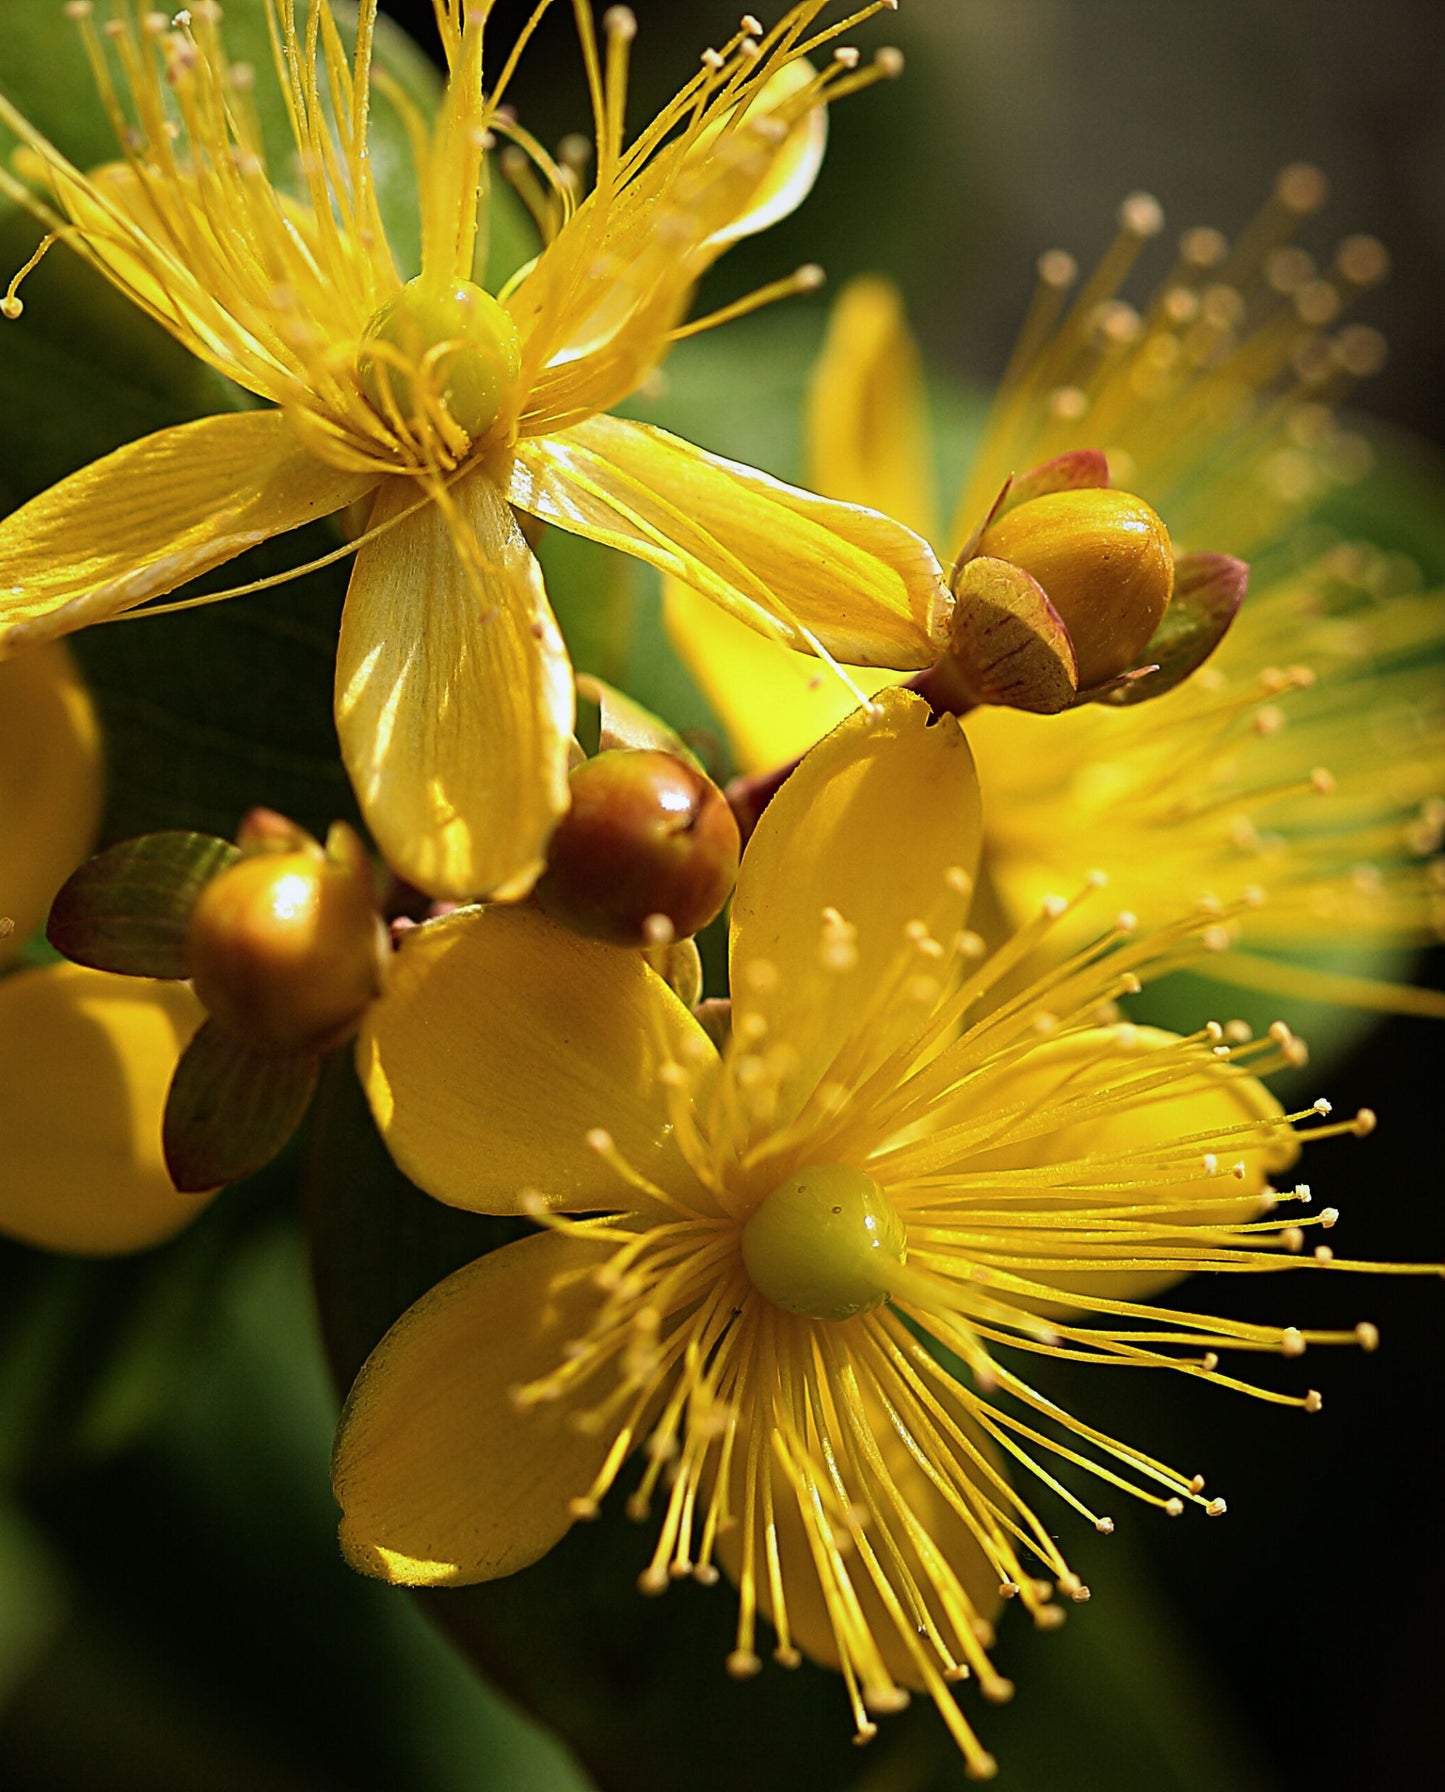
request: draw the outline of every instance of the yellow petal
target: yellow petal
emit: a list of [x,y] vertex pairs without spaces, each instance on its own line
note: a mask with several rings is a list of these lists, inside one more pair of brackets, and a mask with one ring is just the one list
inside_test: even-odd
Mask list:
[[331,468],[302,446],[286,417],[275,410],[218,415],[159,431],[94,462],[34,498],[0,523],[0,641],[3,648],[62,634],[131,609],[261,542],[345,507],[375,485],[375,478]]
[[785,764],[811,747],[858,706],[857,690],[869,696],[901,676],[873,668],[845,667],[856,691],[811,654],[801,654],[773,642],[676,579],[664,582],[663,619],[674,647],[726,731],[734,761],[743,771],[760,772]]
[[416,929],[405,938],[383,997],[368,1013],[357,1046],[358,1071],[390,1150],[400,1167],[427,1192],[453,1205],[482,1212],[516,1213],[523,1190],[536,1190],[554,1207],[570,1210],[635,1207],[641,1197],[604,1166],[585,1140],[590,1129],[606,1128],[624,1158],[643,1175],[701,1200],[675,1141],[657,1072],[663,1052],[682,1063],[711,1061],[713,1051],[691,1015],[637,953],[582,939],[534,912],[496,907],[469,910]]
[[333,1461],[333,1487],[342,1512],[341,1549],[352,1566],[386,1581],[415,1585],[465,1584],[513,1573],[544,1555],[573,1523],[567,1501],[584,1496],[610,1448],[612,1435],[583,1436],[568,1425],[569,1405],[558,1400],[517,1408],[511,1390],[556,1371],[569,1342],[584,1334],[601,1298],[591,1278],[608,1249],[549,1233],[503,1247],[450,1276],[409,1309],[389,1331],[363,1367],[342,1414]]
[[805,196],[817,174],[827,136],[823,106],[803,98],[815,72],[801,59],[774,72],[744,105],[731,105],[698,129],[696,108],[688,104],[675,113],[684,130],[675,135],[650,127],[662,147],[627,180],[602,179],[541,254],[506,302],[524,342],[525,434],[545,433],[557,418],[608,409],[627,395],[662,356],[701,276],[729,244],[786,216]]
[[631,553],[699,590],[750,625],[801,650],[821,647],[843,661],[908,670],[932,664],[946,635],[948,594],[932,552],[921,539],[879,513],[822,499],[645,425],[599,415],[551,437],[519,444],[509,496],[514,504],[559,526]]
[[[525,895],[543,867],[546,840],[568,801],[567,767],[574,702],[571,669],[539,569],[499,491],[485,471],[477,471],[368,542],[357,555],[343,617],[337,663],[336,716],[343,756],[371,833],[392,867],[421,890],[438,897]],[[414,482],[395,480],[383,485],[371,515],[373,528],[414,507],[420,492]]]
[[[1087,1161],[1277,1117],[1283,1110],[1273,1094],[1257,1079],[1204,1062],[1193,1076],[1161,1095],[1116,1102],[1109,1113],[1006,1147],[968,1158],[968,1172]],[[1142,1025],[1122,1035],[1115,1029],[1099,1029],[1043,1045],[989,1084],[986,1100],[1001,1111],[1018,1105],[1033,1113],[1052,1100],[1085,1093],[1103,1080],[1147,1074],[1149,1056],[1177,1036]],[[1220,1169],[1242,1166],[1243,1176],[1207,1176],[1204,1169],[1205,1144],[1199,1145],[1199,1176],[1161,1185],[1156,1195],[1134,1189],[1089,1188],[1087,1204],[1167,1202],[1170,1212],[1155,1216],[1158,1226],[1170,1228],[1236,1224],[1262,1211],[1265,1184],[1299,1156],[1290,1134],[1275,1131],[1266,1145],[1245,1137],[1219,1147]],[[1096,1274],[1029,1270],[1019,1273],[1054,1289],[1114,1300],[1145,1300],[1177,1283],[1179,1274],[1143,1271]],[[1009,1198],[1009,1215],[1021,1220],[1031,1205],[1026,1199]],[[1046,1302],[1029,1301],[1031,1311],[1064,1311]],[[972,1107],[985,1097],[977,1090],[967,1097]],[[1058,1203],[1042,1202],[1039,1209],[1058,1212]]]
[[42,924],[57,889],[90,849],[98,822],[102,792],[102,750],[94,712],[66,648],[53,643],[0,663],[0,915],[15,923],[12,936],[0,939],[0,965]]
[[[707,249],[716,253],[747,236],[757,234],[790,215],[802,203],[814,185],[823,160],[827,138],[827,111],[819,104],[796,120],[773,152],[765,174],[742,211],[707,238]],[[766,113],[787,97],[802,92],[815,78],[815,69],[805,58],[782,66],[764,85],[751,107],[754,114]],[[689,154],[690,161],[699,162],[724,125],[722,120],[702,133]]]
[[205,1016],[187,985],[119,976],[67,964],[17,972],[0,985],[0,1230],[48,1250],[90,1254],[129,1252],[162,1242],[190,1223],[207,1199],[176,1192],[163,1163],[160,1128],[166,1093],[181,1052]]
[[950,718],[933,725],[928,704],[912,692],[881,691],[873,711],[858,710],[810,753],[769,804],[744,856],[732,912],[731,971],[735,1028],[755,1008],[772,1038],[786,1041],[797,1062],[782,1099],[784,1111],[799,1104],[842,1050],[863,1050],[876,1063],[918,1025],[919,1010],[904,994],[912,977],[928,974],[930,963],[904,931],[917,921],[935,939],[948,943],[964,921],[981,839],[980,799],[972,759],[961,731]]
[[901,296],[890,281],[866,275],[849,282],[832,308],[826,340],[810,382],[807,434],[809,485],[832,498],[875,507],[932,540],[936,526],[931,452],[919,355],[904,318]]

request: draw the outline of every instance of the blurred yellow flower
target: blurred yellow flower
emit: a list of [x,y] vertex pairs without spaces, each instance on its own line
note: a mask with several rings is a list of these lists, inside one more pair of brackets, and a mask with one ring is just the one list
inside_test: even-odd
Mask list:
[[[1230,903],[1251,892],[1268,898],[1246,917],[1242,944],[1210,960],[1209,975],[1285,996],[1445,1015],[1441,995],[1288,961],[1290,953],[1414,947],[1441,937],[1445,898],[1438,853],[1445,827],[1445,594],[1417,590],[1397,559],[1366,547],[1297,547],[1258,566],[1240,615],[1210,662],[1183,685],[1139,711],[1096,705],[1049,718],[982,708],[965,722],[986,795],[986,868],[1014,922],[1083,857],[1110,873],[1121,896],[1151,920],[1208,895]],[[1041,259],[1039,292],[993,409],[949,534],[935,533],[933,467],[918,360],[895,290],[879,279],[857,280],[840,296],[812,387],[809,475],[820,491],[881,507],[953,551],[1010,473],[1083,446],[1105,449],[1113,476],[1156,506],[1183,551],[1215,546],[1246,557],[1286,541],[1305,509],[1334,483],[1359,472],[1366,447],[1334,421],[1330,404],[1350,379],[1371,371],[1382,351],[1373,330],[1329,327],[1353,293],[1384,274],[1384,253],[1372,238],[1348,237],[1324,274],[1283,235],[1324,193],[1313,169],[1286,169],[1269,206],[1234,246],[1213,230],[1186,232],[1175,269],[1141,316],[1116,296],[1136,252],[1162,221],[1155,203],[1138,194],[1122,208],[1120,237],[1069,310],[1062,309],[1074,266],[1059,252]],[[794,757],[844,714],[855,698],[813,662],[773,648],[670,587],[667,603],[673,638],[726,726],[743,769],[765,771]],[[862,689],[878,689],[878,674],[857,673]]]
[[[0,171],[0,192],[23,204],[183,344],[268,405],[204,419],[146,437],[60,482],[0,525],[0,651],[132,611],[261,541],[366,501],[337,655],[336,716],[344,758],[372,833],[396,870],[434,896],[521,895],[538,875],[546,836],[565,806],[574,691],[566,652],[513,507],[651,560],[781,639],[855,658],[895,657],[938,628],[946,593],[930,551],[889,520],[792,489],[649,428],[602,415],[637,387],[675,338],[810,282],[812,269],[690,325],[681,319],[699,277],[729,243],[787,213],[811,186],[822,152],[825,102],[896,70],[896,52],[865,68],[846,45],[817,73],[806,57],[895,0],[874,0],[838,24],[813,27],[827,0],[803,0],[767,32],[751,17],[630,143],[623,132],[632,14],[612,7],[599,39],[587,0],[573,3],[595,118],[595,181],[584,198],[576,166],[559,166],[502,106],[519,52],[547,5],[544,0],[488,92],[481,63],[491,1],[435,0],[449,74],[435,123],[428,125],[389,83],[377,87],[402,112],[415,147],[421,273],[406,281],[386,239],[368,153],[376,0],[363,0],[349,57],[327,0],[298,23],[293,0],[270,0],[277,73],[286,96],[305,204],[272,186],[250,93],[254,71],[227,61],[212,0],[167,17],[140,3],[96,27],[88,0],[72,4],[125,158],[86,177],[1,98],[0,119],[20,136],[29,183]],[[500,137],[522,158],[546,246],[494,297],[483,289],[490,151]],[[2,307],[16,317],[21,270]]]
[[[203,1202],[177,1192],[163,1166],[160,1120],[167,1088],[182,1051],[203,1015],[189,988],[111,975],[66,964],[18,970],[0,979],[0,1231],[46,1249],[91,1254],[138,1249],[162,1241],[190,1221]],[[9,958],[41,924],[57,888],[93,843],[101,805],[102,757],[94,712],[64,646],[54,644],[0,665],[0,914],[15,927],[0,939],[0,962]]]
[[0,916],[11,923],[11,931],[0,934],[0,966],[4,965],[43,922],[57,890],[93,844],[101,809],[103,755],[95,714],[66,647],[55,644],[11,661],[0,661]]
[[[768,808],[745,856],[732,917],[730,1038],[722,1050],[639,956],[571,937],[532,911],[473,909],[412,932],[358,1044],[359,1067],[388,1146],[404,1171],[440,1200],[475,1211],[530,1214],[547,1229],[456,1272],[402,1316],[362,1370],[343,1415],[334,1464],[346,1556],[364,1571],[405,1584],[469,1583],[524,1568],[597,1507],[637,1451],[630,1511],[663,1508],[642,1590],[727,1571],[739,1590],[733,1674],[759,1670],[758,1614],[772,1622],[780,1662],[806,1655],[841,1670],[861,1740],[915,1688],[932,1697],[975,1776],[994,1771],[953,1690],[967,1674],[993,1699],[1009,1695],[987,1656],[1000,1591],[1049,1625],[1088,1591],[1006,1470],[1030,1471],[1105,1534],[1114,1522],[1075,1490],[1085,1476],[1169,1513],[1224,1511],[1212,1489],[1060,1409],[1023,1374],[1027,1357],[1154,1366],[1314,1411],[1320,1396],[1252,1386],[1220,1365],[1241,1349],[1296,1356],[1308,1342],[1373,1342],[1373,1328],[1326,1334],[1153,1307],[1147,1297],[1194,1268],[1250,1273],[1322,1266],[1329,1252],[1299,1254],[1306,1227],[1331,1227],[1334,1212],[1304,1213],[1309,1191],[1270,1188],[1305,1136],[1368,1130],[1369,1118],[1321,1125],[1325,1104],[1288,1116],[1249,1072],[1293,1055],[1289,1033],[1234,1047],[1213,1026],[1186,1040],[1118,1023],[1112,1003],[1214,925],[1205,915],[1132,941],[1126,921],[1071,958],[1040,971],[1041,946],[1072,904],[1057,897],[987,963],[965,923],[979,836],[979,794],[963,733],[911,693],[887,692],[813,751]],[[1010,998],[999,983],[1017,969],[1034,979]]]

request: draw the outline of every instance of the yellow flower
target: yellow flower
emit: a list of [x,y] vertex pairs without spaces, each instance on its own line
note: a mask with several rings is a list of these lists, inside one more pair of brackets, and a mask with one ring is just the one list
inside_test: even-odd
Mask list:
[[102,785],[102,748],[93,709],[67,650],[59,643],[13,661],[0,662],[0,916],[12,925],[0,935],[1,967],[43,922],[57,890],[93,844],[100,816]]
[[1213,1490],[1062,1410],[1030,1383],[1027,1356],[1156,1366],[1313,1411],[1319,1395],[1252,1387],[1224,1364],[1242,1349],[1296,1356],[1307,1342],[1374,1342],[1372,1329],[1328,1334],[1153,1308],[1146,1296],[1195,1267],[1249,1273],[1319,1265],[1328,1254],[1290,1254],[1334,1212],[1304,1213],[1308,1190],[1271,1191],[1304,1135],[1368,1130],[1368,1116],[1335,1126],[1284,1113],[1247,1070],[1294,1053],[1289,1033],[1234,1047],[1214,1027],[1186,1040],[1117,1023],[1111,1001],[1183,950],[1200,917],[1139,941],[1118,930],[1003,999],[999,980],[1037,964],[1037,948],[1071,904],[1056,899],[987,964],[965,922],[979,827],[978,790],[963,733],[910,692],[886,692],[874,713],[858,711],[811,753],[767,810],[745,856],[732,916],[732,1034],[723,1051],[639,956],[579,940],[532,911],[473,909],[411,933],[359,1043],[359,1067],[390,1150],[404,1171],[442,1201],[479,1212],[532,1214],[546,1229],[458,1271],[404,1314],[364,1367],[344,1412],[334,1464],[345,1554],[362,1570],[399,1583],[483,1581],[526,1566],[599,1506],[634,1451],[643,1457],[629,1509],[662,1508],[642,1590],[727,1571],[739,1590],[733,1674],[759,1669],[758,1614],[770,1620],[785,1665],[805,1653],[842,1671],[861,1739],[914,1688],[932,1697],[974,1774],[993,1770],[953,1692],[967,1672],[990,1698],[1009,1694],[986,1654],[999,1590],[1049,1625],[1087,1589],[1006,1471],[1029,1470],[1105,1534],[1114,1522],[1077,1490],[1087,1477],[1169,1513],[1224,1510]]
[[[1286,996],[1445,1015],[1445,997],[1287,961],[1289,954],[1343,948],[1411,948],[1439,937],[1445,918],[1438,852],[1445,823],[1445,715],[1439,669],[1445,634],[1442,593],[1415,591],[1396,560],[1367,548],[1296,549],[1258,567],[1239,617],[1211,661],[1188,682],[1139,711],[1096,705],[1045,719],[1001,709],[977,710],[965,722],[987,796],[985,865],[1015,921],[1085,855],[1147,919],[1171,915],[1182,902],[1263,892],[1268,901],[1248,914],[1242,946],[1210,959],[1210,975]],[[1326,275],[1280,235],[1323,191],[1312,169],[1282,174],[1273,203],[1233,248],[1216,231],[1187,232],[1176,269],[1143,318],[1113,295],[1159,209],[1138,195],[1123,208],[1121,236],[1072,309],[1060,316],[1073,265],[1059,253],[1042,258],[1038,294],[947,536],[934,535],[931,462],[918,360],[893,289],[880,280],[856,281],[840,298],[812,388],[810,477],[822,492],[877,506],[950,548],[964,538],[1009,472],[1084,446],[1105,449],[1113,474],[1157,507],[1183,550],[1214,546],[1248,556],[1281,539],[1324,489],[1358,470],[1364,446],[1335,423],[1326,401],[1379,360],[1379,338],[1361,326],[1325,333],[1347,298],[1383,273],[1383,253],[1371,238],[1347,238]],[[672,635],[728,729],[742,767],[760,772],[788,761],[835,722],[856,699],[812,663],[769,646],[669,589]]]
[[[399,872],[435,896],[523,894],[540,870],[546,836],[565,806],[574,691],[565,650],[514,508],[650,560],[792,645],[893,662],[939,628],[947,592],[928,548],[888,520],[797,491],[650,428],[603,415],[637,386],[678,335],[694,284],[728,243],[788,212],[809,188],[821,156],[824,102],[896,69],[896,51],[864,69],[846,45],[816,74],[806,57],[895,0],[875,0],[841,23],[813,28],[826,0],[804,0],[766,33],[751,17],[630,143],[623,133],[632,14],[611,8],[599,41],[587,0],[573,2],[595,117],[595,181],[588,195],[502,107],[517,53],[484,90],[481,57],[490,1],[436,0],[450,75],[431,128],[388,88],[413,136],[422,245],[420,274],[407,281],[384,235],[368,153],[375,0],[363,0],[350,58],[326,0],[297,22],[293,0],[269,0],[278,75],[287,98],[305,204],[271,185],[249,96],[252,71],[229,63],[208,0],[168,19],[141,2],[96,28],[81,0],[73,6],[126,160],[84,176],[1,98],[40,190],[0,172],[0,192],[22,202],[185,346],[268,404],[158,432],[67,478],[0,524],[0,652],[129,611],[270,537],[366,501],[338,650],[336,714],[344,759],[376,841]],[[485,253],[489,149],[503,136],[528,164],[546,245],[494,298],[476,283]],[[717,316],[810,283],[808,270]]]
[[[128,1251],[160,1242],[190,1221],[203,1203],[176,1191],[163,1166],[160,1119],[170,1077],[203,1012],[187,988],[61,965],[19,970],[0,979],[0,1231],[49,1250],[89,1253]],[[0,915],[15,925],[7,937],[0,932],[0,958],[7,958],[42,922],[56,889],[93,842],[101,802],[101,753],[95,717],[65,648],[57,643],[0,665]]]

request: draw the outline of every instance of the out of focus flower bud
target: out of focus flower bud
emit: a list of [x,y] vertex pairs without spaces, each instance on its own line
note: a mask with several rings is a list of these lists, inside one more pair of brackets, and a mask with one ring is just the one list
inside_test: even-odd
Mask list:
[[365,880],[355,864],[312,850],[262,851],[244,856],[213,877],[198,894],[189,924],[190,967],[195,990],[218,1027],[253,1050],[265,1054],[320,1054],[340,1043],[357,1027],[368,1004],[379,994],[387,942]]
[[719,913],[736,880],[740,849],[738,827],[723,793],[696,767],[674,754],[652,749],[617,748],[582,762],[571,775],[571,807],[551,838],[547,868],[533,893],[542,910],[581,934],[618,945],[655,946],[692,935]]

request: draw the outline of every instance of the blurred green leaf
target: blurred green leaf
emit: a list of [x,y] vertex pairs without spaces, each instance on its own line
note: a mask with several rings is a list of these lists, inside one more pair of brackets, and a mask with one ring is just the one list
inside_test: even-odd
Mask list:
[[188,1377],[148,1440],[100,1464],[52,1463],[26,1480],[26,1511],[70,1576],[71,1620],[30,1672],[0,1737],[0,1783],[30,1792],[257,1792],[585,1792],[586,1782],[557,1747],[465,1671],[409,1604],[345,1569],[336,1550],[325,1466],[334,1406],[315,1347],[301,1253],[292,1231],[274,1228],[229,1255],[208,1347],[191,1354]]

